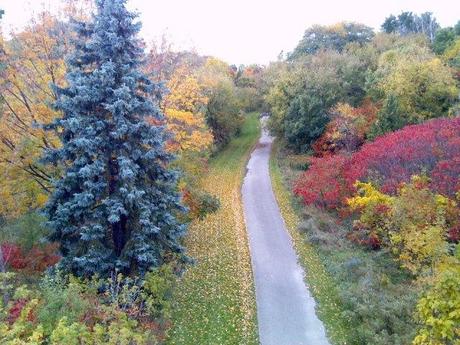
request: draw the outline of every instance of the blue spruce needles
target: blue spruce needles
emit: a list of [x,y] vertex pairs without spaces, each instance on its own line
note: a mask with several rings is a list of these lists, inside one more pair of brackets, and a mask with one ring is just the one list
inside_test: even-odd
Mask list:
[[57,131],[63,144],[61,148],[47,151],[43,160],[64,167],[63,177],[55,183],[55,189],[45,209],[49,219],[53,240],[60,242],[63,257],[62,264],[65,269],[81,276],[106,275],[115,270],[127,273],[142,274],[150,268],[161,265],[166,257],[173,253],[183,253],[179,242],[186,229],[176,218],[179,213],[184,211],[177,190],[177,173],[168,169],[168,165],[172,158],[164,149],[164,143],[167,138],[163,127],[154,124],[160,123],[163,117],[158,107],[158,101],[162,91],[161,85],[152,83],[140,69],[143,57],[142,42],[136,37],[141,25],[135,21],[136,15],[125,9],[125,0],[97,0],[97,12],[91,23],[76,23],[77,37],[75,51],[67,62],[68,70],[67,75],[68,87],[56,89],[59,96],[56,106],[64,115],[45,128]]

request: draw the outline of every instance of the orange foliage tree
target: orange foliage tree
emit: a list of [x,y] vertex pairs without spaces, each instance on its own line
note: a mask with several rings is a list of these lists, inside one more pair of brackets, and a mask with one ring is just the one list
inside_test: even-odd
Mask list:
[[332,118],[323,134],[312,146],[314,151],[317,156],[323,156],[327,154],[333,154],[342,151],[352,152],[361,146],[364,142],[369,131],[377,116],[378,107],[368,99],[365,99],[361,105],[355,108],[346,103],[338,103],[330,112]]

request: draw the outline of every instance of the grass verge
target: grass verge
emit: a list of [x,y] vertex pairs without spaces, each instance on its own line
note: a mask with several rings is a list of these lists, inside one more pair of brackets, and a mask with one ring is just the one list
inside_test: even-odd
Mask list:
[[174,297],[173,326],[169,334],[168,344],[237,344],[241,345],[258,344],[255,299],[251,265],[240,194],[240,190],[245,166],[250,152],[257,140],[260,132],[257,114],[253,113],[247,116],[240,136],[232,140],[222,152],[212,159],[209,172],[202,182],[205,189],[218,197],[221,203],[220,209],[203,220],[191,223],[185,244],[189,255],[197,262],[186,271],[179,284]]

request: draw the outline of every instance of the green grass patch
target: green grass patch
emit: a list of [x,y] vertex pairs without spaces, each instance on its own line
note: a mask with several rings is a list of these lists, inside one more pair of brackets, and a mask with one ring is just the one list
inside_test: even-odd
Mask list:
[[221,206],[216,213],[209,215],[203,220],[191,223],[185,244],[189,255],[197,262],[187,270],[182,278],[174,295],[173,325],[169,333],[168,344],[258,344],[255,297],[250,257],[241,201],[240,191],[245,165],[252,148],[257,141],[260,132],[257,114],[253,112],[247,116],[240,135],[231,141],[226,148],[212,159],[209,172],[202,180],[204,189],[220,198]]
[[242,127],[240,135],[232,140],[224,149],[211,160],[210,165],[212,169],[210,170],[225,170],[229,169],[240,174],[241,178],[245,177],[240,173],[244,172],[244,168],[248,160],[249,154],[259,138],[260,132],[260,123],[256,112],[248,114]]

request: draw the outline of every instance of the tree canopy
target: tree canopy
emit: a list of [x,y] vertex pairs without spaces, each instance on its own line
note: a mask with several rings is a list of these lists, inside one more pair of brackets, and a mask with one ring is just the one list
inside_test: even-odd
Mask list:
[[431,12],[425,12],[419,15],[415,14],[411,12],[403,12],[396,17],[395,15],[391,15],[387,17],[381,27],[384,32],[389,33],[396,33],[402,35],[421,33],[427,36],[432,43],[434,39],[436,34],[436,33],[440,28],[440,26],[435,18]]
[[370,41],[374,35],[373,29],[362,24],[350,22],[341,22],[331,26],[314,25],[306,30],[303,37],[298,44],[292,53],[289,54],[289,59],[295,59],[301,56],[315,53],[320,50],[327,49],[342,51],[348,43],[354,43],[363,44]]

